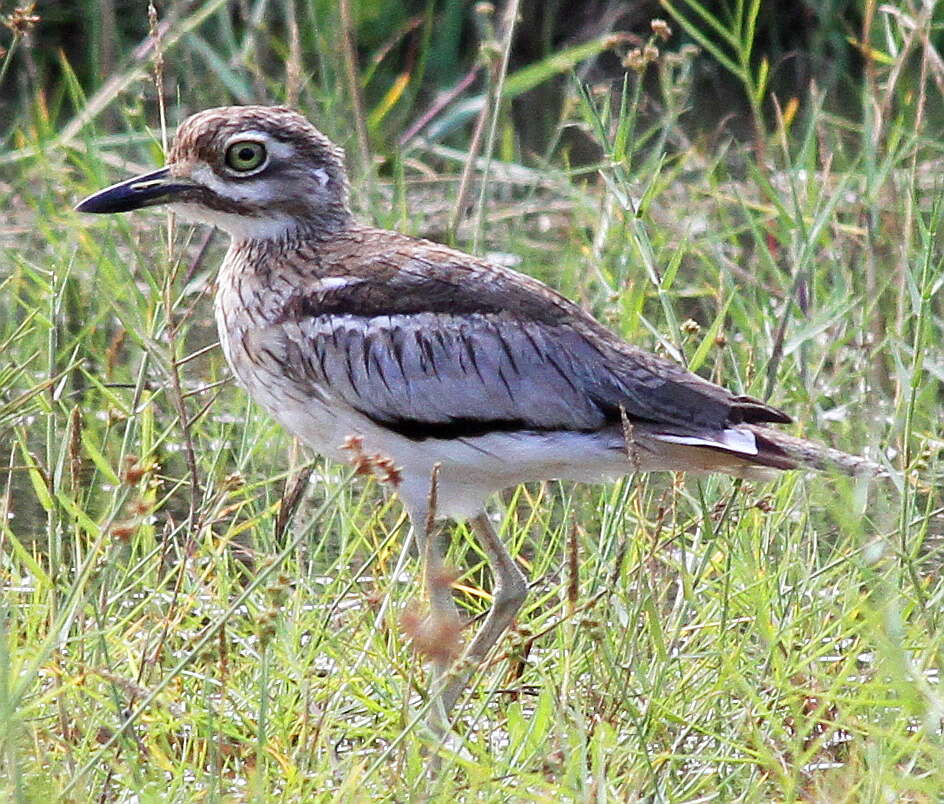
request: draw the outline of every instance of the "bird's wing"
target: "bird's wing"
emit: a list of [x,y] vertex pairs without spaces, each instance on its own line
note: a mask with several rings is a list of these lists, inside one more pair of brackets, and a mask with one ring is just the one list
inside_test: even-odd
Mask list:
[[304,366],[310,380],[371,419],[411,437],[459,437],[499,430],[594,430],[622,418],[664,426],[682,438],[719,431],[742,422],[790,421],[786,415],[760,402],[728,392],[673,363],[626,344],[569,301],[537,281],[423,241],[412,241],[404,253],[391,253],[388,240],[385,252],[344,261],[343,273],[327,266],[287,302],[277,323],[295,364]]

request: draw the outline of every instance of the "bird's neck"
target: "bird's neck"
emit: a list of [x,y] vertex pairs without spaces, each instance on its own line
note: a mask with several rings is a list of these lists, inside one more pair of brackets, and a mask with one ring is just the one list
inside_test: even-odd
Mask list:
[[318,212],[286,210],[269,218],[245,216],[233,225],[230,221],[206,221],[216,223],[229,233],[233,247],[268,250],[290,250],[303,244],[313,244],[329,242],[356,226],[351,211],[345,206],[319,208]]

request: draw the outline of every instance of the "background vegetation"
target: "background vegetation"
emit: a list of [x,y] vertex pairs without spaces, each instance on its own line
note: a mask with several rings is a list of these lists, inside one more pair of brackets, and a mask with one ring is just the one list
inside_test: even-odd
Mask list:
[[[944,650],[941,499],[942,255],[940,7],[935,2],[721,3],[518,2],[474,7],[459,1],[195,0],[160,4],[90,0],[19,7],[4,1],[0,47],[0,796],[9,801],[628,800],[935,801],[944,796],[940,670]],[[176,121],[206,105],[291,102],[347,148],[359,214],[380,224],[457,243],[542,277],[636,343],[675,356],[703,374],[792,411],[795,431],[887,463],[895,479],[869,487],[793,474],[765,486],[680,476],[640,477],[597,489],[550,483],[505,494],[501,528],[534,586],[518,628],[476,680],[441,776],[429,778],[420,710],[426,677],[400,622],[423,605],[398,503],[374,480],[307,456],[233,386],[216,345],[209,298],[224,243],[203,230],[180,229],[159,213],[92,221],[71,211],[80,197],[131,172],[158,165]],[[462,604],[474,615],[488,604],[490,581],[477,548],[459,526],[450,555]]]

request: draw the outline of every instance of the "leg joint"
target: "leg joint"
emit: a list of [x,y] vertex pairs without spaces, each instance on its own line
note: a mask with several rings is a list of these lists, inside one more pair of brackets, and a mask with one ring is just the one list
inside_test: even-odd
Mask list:
[[498,583],[494,591],[494,606],[504,611],[517,612],[526,600],[528,592],[528,586],[526,578],[516,566],[512,565],[513,572],[509,571],[499,576]]

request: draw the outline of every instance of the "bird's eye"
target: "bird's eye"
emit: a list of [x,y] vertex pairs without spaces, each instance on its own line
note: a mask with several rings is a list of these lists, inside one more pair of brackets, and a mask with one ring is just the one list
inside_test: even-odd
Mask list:
[[255,141],[242,141],[231,144],[227,149],[225,155],[225,165],[236,172],[248,172],[256,169],[264,163],[267,157],[266,149],[263,144]]

